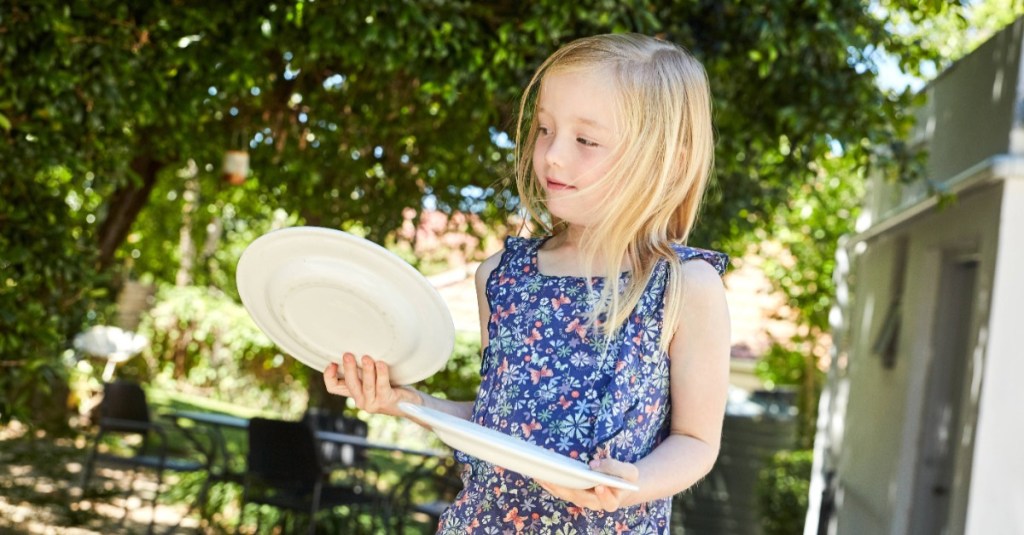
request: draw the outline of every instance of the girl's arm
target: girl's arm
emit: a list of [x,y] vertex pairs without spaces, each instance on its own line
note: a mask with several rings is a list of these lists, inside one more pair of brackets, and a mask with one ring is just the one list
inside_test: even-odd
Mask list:
[[[398,406],[399,402],[409,402],[444,412],[465,419],[470,419],[473,402],[459,402],[441,399],[424,393],[410,386],[393,387],[390,382],[388,365],[365,355],[359,361],[352,353],[345,353],[340,364],[332,363],[324,371],[324,379],[327,390],[331,393],[352,398],[357,407],[372,413],[378,413],[396,416],[406,416]],[[501,252],[482,262],[475,275],[481,334],[481,348],[487,347],[488,341],[487,323],[490,317],[490,309],[485,294],[486,280],[500,260]],[[412,419],[423,426],[430,427],[420,421]],[[339,367],[343,373],[343,377],[338,376]]]
[[671,410],[670,415],[670,435],[645,458],[637,462],[641,491],[629,499],[627,505],[673,495],[691,487],[711,470],[719,453],[722,428],[728,394],[730,345],[731,341],[730,320],[722,279],[711,265],[702,261],[689,261],[683,265],[684,280],[682,291],[682,312],[669,349]]
[[641,490],[633,492],[601,486],[585,491],[579,491],[543,484],[554,495],[587,508],[610,510],[670,496],[689,488],[709,472],[718,455],[728,389],[730,341],[730,323],[723,282],[711,264],[701,261],[688,261],[683,266],[684,278],[680,294],[673,297],[683,300],[682,311],[669,349],[671,402],[670,421],[670,435],[647,456],[633,464],[607,459],[590,464],[595,470],[612,474],[637,483]]

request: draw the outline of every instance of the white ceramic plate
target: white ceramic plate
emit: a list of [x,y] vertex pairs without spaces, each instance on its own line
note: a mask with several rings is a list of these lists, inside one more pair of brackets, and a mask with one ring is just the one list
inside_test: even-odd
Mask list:
[[293,227],[271,232],[256,239],[244,251],[238,263],[236,275],[238,288],[243,304],[259,327],[284,351],[310,367],[321,371],[332,362],[339,362],[344,352],[370,356],[389,364],[392,383],[398,385],[411,384],[433,375],[446,364],[454,344],[454,328],[450,313],[440,295],[418,271],[388,250],[372,242],[338,230],[315,227]]
[[430,425],[439,438],[451,447],[491,463],[536,479],[575,489],[587,489],[599,485],[635,491],[639,488],[634,484],[617,477],[594,471],[586,464],[473,422],[455,417],[449,414],[402,401],[399,405],[405,414]]

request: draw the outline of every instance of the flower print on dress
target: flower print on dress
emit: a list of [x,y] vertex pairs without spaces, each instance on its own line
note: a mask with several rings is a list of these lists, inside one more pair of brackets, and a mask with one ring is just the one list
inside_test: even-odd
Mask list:
[[[489,344],[482,354],[481,385],[471,418],[475,422],[581,461],[610,457],[632,463],[648,455],[668,434],[669,394],[668,357],[660,348],[667,263],[658,264],[638,305],[611,342],[601,333],[587,327],[587,314],[598,297],[604,280],[596,278],[546,276],[538,272],[536,256],[543,239],[507,238],[502,259],[486,281],[486,296],[492,311],[487,324]],[[438,533],[536,533],[541,535],[606,533],[627,530],[631,533],[667,534],[671,500],[666,498],[609,512],[585,510],[551,496],[532,479],[456,451],[456,459],[465,464],[463,474],[464,488],[440,521]],[[728,260],[724,254],[682,246],[674,246],[681,261],[702,258],[723,274]]]

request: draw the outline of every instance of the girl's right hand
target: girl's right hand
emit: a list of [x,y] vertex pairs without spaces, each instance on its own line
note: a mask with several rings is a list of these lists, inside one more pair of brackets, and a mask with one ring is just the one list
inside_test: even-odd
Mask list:
[[360,367],[354,354],[345,352],[342,359],[341,368],[344,377],[338,377],[339,364],[331,363],[323,372],[324,380],[327,391],[333,394],[353,398],[357,407],[368,412],[399,416],[405,415],[398,407],[398,403],[404,401],[422,405],[423,401],[418,391],[409,387],[391,387],[389,368],[386,363],[374,360],[365,354],[362,358]]

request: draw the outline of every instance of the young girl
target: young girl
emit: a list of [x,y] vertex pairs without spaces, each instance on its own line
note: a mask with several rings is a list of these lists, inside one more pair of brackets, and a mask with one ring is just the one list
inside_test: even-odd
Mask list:
[[709,87],[703,67],[680,46],[638,35],[604,35],[572,41],[542,63],[523,95],[517,132],[517,181],[520,198],[546,234],[540,238],[507,238],[504,250],[482,263],[476,275],[483,347],[480,389],[475,402],[452,402],[429,396],[409,387],[391,387],[387,364],[347,353],[323,372],[328,391],[352,398],[358,407],[371,412],[402,415],[396,404],[407,401],[438,409],[588,463],[593,469],[637,483],[637,493],[601,486],[578,491],[531,479],[458,452],[465,488],[440,520],[439,533],[668,533],[672,496],[690,487],[709,472],[717,456],[728,385],[729,319],[721,279],[728,260],[723,254],[685,246],[713,165],[713,141]]

